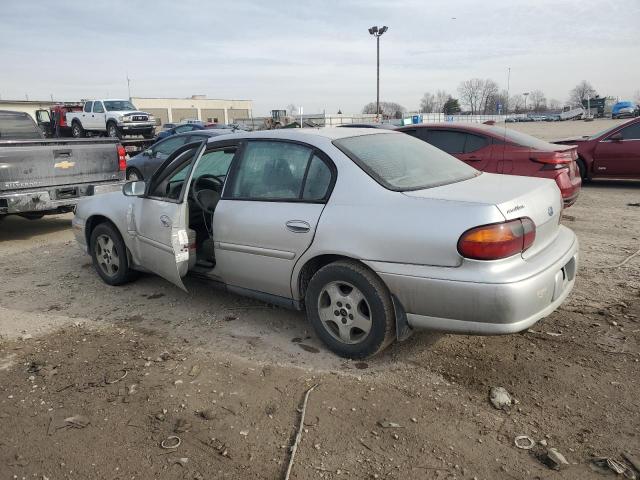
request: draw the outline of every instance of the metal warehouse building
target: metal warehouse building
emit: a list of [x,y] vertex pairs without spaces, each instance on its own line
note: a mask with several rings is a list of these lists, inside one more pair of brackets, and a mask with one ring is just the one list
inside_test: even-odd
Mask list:
[[204,95],[194,95],[189,98],[156,98],[132,97],[131,102],[139,109],[155,115],[162,124],[171,122],[175,123],[195,119],[207,122],[224,123],[232,123],[236,120],[251,118],[252,114],[252,100],[237,100],[209,99]]

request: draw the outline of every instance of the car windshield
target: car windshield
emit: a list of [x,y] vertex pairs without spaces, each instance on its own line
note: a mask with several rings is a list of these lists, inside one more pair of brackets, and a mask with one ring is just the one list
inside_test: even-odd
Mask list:
[[119,111],[132,110],[136,110],[136,108],[131,102],[124,100],[113,100],[109,101],[104,101],[104,104],[107,111]]
[[452,156],[422,141],[408,135],[391,133],[387,134],[379,133],[338,139],[332,143],[348,156],[367,173],[387,189],[398,191],[403,191],[423,189],[456,182],[468,179],[480,174],[480,172]]
[[556,147],[548,142],[541,140],[530,135],[513,130],[509,128],[502,128],[493,126],[495,127],[487,127],[487,130],[500,137],[506,141],[514,144],[538,150],[547,151],[553,151]]

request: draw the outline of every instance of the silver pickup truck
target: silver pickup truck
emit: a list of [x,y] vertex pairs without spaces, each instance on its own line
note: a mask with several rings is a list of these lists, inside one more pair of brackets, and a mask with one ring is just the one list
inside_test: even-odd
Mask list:
[[140,111],[128,100],[105,99],[85,101],[82,111],[72,111],[66,113],[66,123],[71,126],[72,135],[77,138],[85,137],[88,132],[94,134],[105,134],[110,137],[120,137],[130,135],[141,135],[148,140],[155,136],[156,121],[154,116],[146,112]]
[[9,214],[17,214],[34,220],[45,215],[72,211],[80,198],[120,189],[126,168],[126,152],[116,139],[46,139],[32,118],[26,113],[0,110],[0,219]]

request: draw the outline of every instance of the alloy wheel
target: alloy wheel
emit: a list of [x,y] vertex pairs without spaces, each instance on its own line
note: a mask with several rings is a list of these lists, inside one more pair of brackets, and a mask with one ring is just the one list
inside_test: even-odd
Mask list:
[[120,267],[120,257],[116,245],[110,237],[106,235],[101,235],[97,237],[94,249],[95,256],[98,264],[102,271],[107,275],[111,277],[116,275]]
[[347,344],[356,344],[362,342],[368,335],[372,327],[371,309],[363,293],[352,284],[342,281],[333,281],[324,286],[318,299],[318,312],[323,326],[330,335],[340,342]]

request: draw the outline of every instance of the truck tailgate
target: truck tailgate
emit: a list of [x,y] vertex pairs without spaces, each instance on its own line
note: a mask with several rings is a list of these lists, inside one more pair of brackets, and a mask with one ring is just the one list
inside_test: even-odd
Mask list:
[[0,190],[14,190],[73,184],[113,181],[119,179],[119,163],[117,147],[117,140],[106,139],[102,140],[91,139],[65,140],[52,139],[50,140],[18,140],[0,141]]

